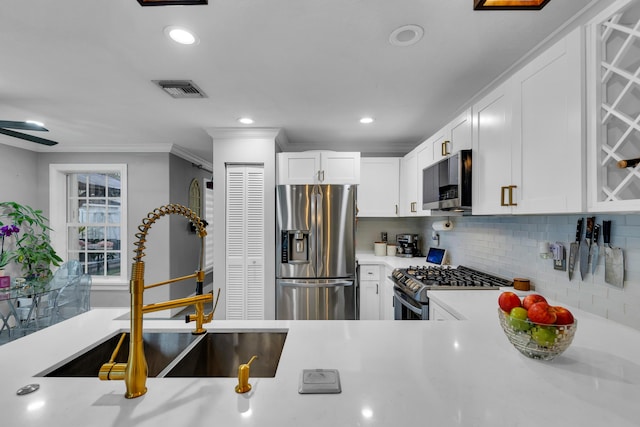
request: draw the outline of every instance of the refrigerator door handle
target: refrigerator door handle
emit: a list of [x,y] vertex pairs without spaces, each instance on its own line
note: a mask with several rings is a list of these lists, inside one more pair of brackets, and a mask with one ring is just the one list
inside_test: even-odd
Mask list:
[[307,287],[311,288],[324,287],[345,287],[354,285],[354,280],[323,280],[320,282],[317,281],[300,279],[301,280],[291,279],[290,280],[284,279],[279,279],[278,282],[279,285],[285,287]]
[[308,213],[310,218],[309,223],[310,223],[309,242],[309,259],[311,267],[311,272],[312,276],[318,276],[317,267],[317,226],[316,209],[317,211],[316,190],[317,186],[313,186],[310,196],[310,209]]
[[323,216],[323,198],[322,189],[317,185],[316,204],[316,212],[317,222],[316,226],[317,234],[317,243],[316,247],[317,253],[317,275],[321,277],[324,273],[325,256],[324,255],[324,222],[325,220]]

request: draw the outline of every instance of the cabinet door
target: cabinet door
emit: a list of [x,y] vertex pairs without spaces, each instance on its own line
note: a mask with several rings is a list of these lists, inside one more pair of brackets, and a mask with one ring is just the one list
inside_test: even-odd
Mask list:
[[362,280],[360,283],[360,320],[380,320],[380,312],[379,307],[380,303],[379,296],[379,281],[368,281]]
[[514,101],[513,128],[520,130],[514,136],[512,183],[518,186],[516,193],[517,206],[512,212],[526,214],[583,212],[585,207],[584,173],[583,110],[582,90],[583,78],[581,29],[574,31],[535,59],[513,76]]
[[360,152],[321,152],[321,170],[320,179],[322,184],[360,184]]
[[473,166],[472,170],[473,190],[473,215],[490,214],[510,214],[512,209],[510,206],[501,206],[503,197],[508,192],[505,187],[511,185],[511,147],[513,139],[511,132],[511,119],[512,104],[508,81],[499,87],[473,106]]
[[401,216],[413,216],[417,215],[418,196],[417,191],[418,185],[417,162],[417,150],[413,150],[401,159],[400,185],[400,207],[399,211]]
[[429,216],[432,210],[425,210],[422,208],[423,200],[423,169],[433,164],[436,159],[434,157],[435,146],[441,146],[445,138],[444,129],[435,134],[418,146],[417,161],[416,186],[417,184],[417,206],[416,208],[418,216]]
[[394,284],[390,277],[393,271],[392,269],[385,269],[385,273],[383,278],[381,280],[382,286],[382,290],[379,295],[380,301],[380,320],[394,320],[394,296],[393,292]]
[[400,158],[361,158],[361,183],[358,188],[358,217],[394,217],[398,215],[400,168]]
[[307,152],[292,152],[278,153],[277,157],[278,163],[278,180],[277,184],[313,184],[318,183],[318,175],[320,171],[321,163],[320,151],[309,151]]
[[[444,147],[441,143],[440,147],[433,147],[437,150],[439,148],[440,158],[443,158],[461,150],[472,148],[472,123],[471,110],[469,109],[459,116],[448,125],[445,135]],[[437,151],[433,151],[435,156]]]
[[441,321],[446,320],[460,320],[436,303],[430,300],[429,309],[429,320]]

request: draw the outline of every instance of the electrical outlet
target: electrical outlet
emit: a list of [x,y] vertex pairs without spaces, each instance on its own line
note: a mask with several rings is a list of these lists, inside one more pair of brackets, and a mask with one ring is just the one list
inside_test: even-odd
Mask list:
[[563,259],[559,260],[554,260],[554,268],[555,270],[566,271],[566,259]]

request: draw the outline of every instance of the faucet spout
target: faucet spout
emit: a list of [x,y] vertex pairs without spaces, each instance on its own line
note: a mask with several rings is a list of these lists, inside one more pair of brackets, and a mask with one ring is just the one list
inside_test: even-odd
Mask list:
[[[212,321],[220,291],[219,289],[213,310],[209,314],[204,314],[204,303],[213,303],[213,293],[202,294],[202,287],[204,278],[203,261],[204,238],[207,234],[202,220],[191,210],[181,205],[171,204],[156,209],[143,219],[142,224],[138,228],[136,247],[130,282],[131,306],[130,323],[129,352],[127,364],[112,362],[120,346],[115,350],[111,360],[101,367],[99,374],[100,380],[124,380],[126,385],[125,398],[136,398],[146,393],[147,366],[142,337],[144,313],[165,310],[178,307],[195,306],[196,314],[187,316],[185,321],[196,321],[196,327],[193,334],[202,334],[206,332],[202,325]],[[146,286],[144,282],[144,251],[147,233],[155,221],[168,214],[177,214],[187,217],[196,226],[198,234],[201,239],[201,248],[199,260],[199,269],[194,274]],[[143,305],[143,290],[191,278],[196,278],[196,295],[190,297]]]

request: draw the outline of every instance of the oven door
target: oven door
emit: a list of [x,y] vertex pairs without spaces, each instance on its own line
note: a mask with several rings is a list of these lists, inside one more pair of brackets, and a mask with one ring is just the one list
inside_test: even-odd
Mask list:
[[422,303],[415,301],[415,300],[396,288],[394,288],[394,320],[428,320],[429,310],[428,303]]

